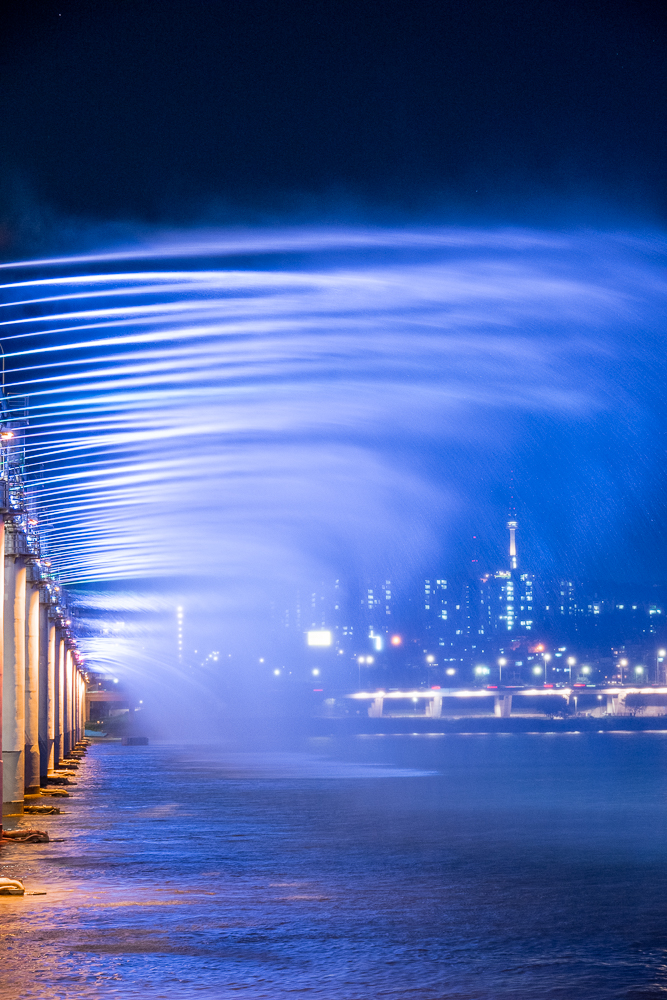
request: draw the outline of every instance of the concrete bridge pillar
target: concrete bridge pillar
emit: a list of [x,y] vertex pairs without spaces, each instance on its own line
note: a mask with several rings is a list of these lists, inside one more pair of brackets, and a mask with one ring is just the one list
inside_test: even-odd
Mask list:
[[73,656],[72,663],[72,721],[71,744],[72,749],[77,741],[78,721],[78,671]]
[[375,697],[368,709],[368,717],[382,717],[383,711],[383,703],[384,699],[383,694]]
[[82,684],[82,679],[81,672],[77,669],[77,694],[76,705],[77,709],[76,716],[76,742],[80,741],[83,735],[82,730],[81,694]]
[[494,697],[494,713],[497,717],[504,718],[509,718],[511,714],[512,700],[512,695],[503,694]]
[[55,688],[57,695],[56,720],[56,734],[55,738],[56,746],[55,761],[56,767],[66,755],[65,750],[65,642],[59,627],[56,632],[57,666],[57,683]]
[[72,750],[77,740],[78,724],[78,679],[79,673],[74,654],[72,650],[72,718],[71,741],[71,748]]
[[39,737],[40,759],[40,783],[43,783],[54,767],[55,715],[55,683],[56,679],[55,664],[55,624],[49,617],[50,605],[47,593],[42,589],[40,604],[39,694]]
[[75,690],[74,707],[75,711],[74,730],[74,735],[73,737],[75,745],[81,738],[81,673],[77,666],[75,673]]
[[76,698],[75,693],[75,679],[76,669],[74,657],[74,652],[71,644],[68,653],[69,653],[68,694],[68,711],[69,737],[68,756],[71,755],[75,740],[75,702]]
[[80,693],[80,738],[82,741],[85,737],[86,707],[86,678],[84,673],[81,674]]
[[7,553],[4,557],[3,699],[3,814],[23,813],[25,768],[25,691],[26,653],[26,567],[22,557]]
[[39,586],[31,581],[27,584],[26,599],[25,643],[26,647],[25,675],[25,794],[37,794],[40,789],[39,718],[39,615],[40,593]]
[[78,738],[78,728],[79,724],[78,713],[79,704],[78,693],[78,686],[79,672],[73,652],[72,655],[72,735],[71,739],[73,748]]
[[79,698],[79,739],[83,741],[85,733],[85,677],[83,673],[80,673]]
[[64,702],[63,723],[64,727],[63,740],[64,752],[66,759],[70,755],[72,748],[72,676],[73,672],[72,655],[69,645],[66,642],[64,654]]
[[86,697],[86,677],[82,673],[80,703],[81,707],[80,711],[81,725],[81,739],[85,738],[85,726],[87,714],[86,710],[87,706]]
[[428,715],[433,718],[441,718],[442,714],[442,695],[436,694],[430,701],[427,711]]
[[626,704],[627,692],[620,691],[611,695],[607,695],[607,714],[615,715],[626,715]]

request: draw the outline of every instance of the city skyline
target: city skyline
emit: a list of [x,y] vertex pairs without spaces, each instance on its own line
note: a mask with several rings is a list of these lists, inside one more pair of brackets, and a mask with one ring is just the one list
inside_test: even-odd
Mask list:
[[[449,678],[449,682],[483,682],[487,676],[508,681],[532,681],[538,669],[558,681],[621,679],[664,683],[664,644],[667,640],[662,602],[635,597],[634,601],[600,593],[567,578],[545,578],[523,566],[516,537],[521,525],[512,511],[507,526],[507,564],[493,572],[479,572],[479,562],[474,548],[467,569],[456,574],[427,576],[397,587],[389,578],[352,584],[339,578],[295,596],[293,605],[279,613],[273,608],[274,635],[277,617],[284,632],[292,632],[292,648],[313,646],[330,648],[331,656],[343,658],[329,663],[329,683],[338,683],[350,661],[363,665],[365,675],[380,677],[383,670],[408,679],[416,672],[422,675],[419,681]],[[283,655],[288,656],[289,641]]]

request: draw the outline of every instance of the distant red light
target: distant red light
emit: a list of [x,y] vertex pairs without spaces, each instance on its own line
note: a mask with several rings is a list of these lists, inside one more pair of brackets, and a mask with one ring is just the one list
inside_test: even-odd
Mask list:
[[487,685],[487,689],[496,689],[499,687],[496,685]]
[[545,683],[543,686],[546,688],[554,688],[554,684],[549,684]]
[[313,692],[323,692],[323,689],[313,689]]
[[585,688],[587,685],[584,683],[579,682],[575,682],[573,685],[573,687],[581,688]]
[[439,690],[442,688],[439,686],[433,686],[432,685],[431,690]]

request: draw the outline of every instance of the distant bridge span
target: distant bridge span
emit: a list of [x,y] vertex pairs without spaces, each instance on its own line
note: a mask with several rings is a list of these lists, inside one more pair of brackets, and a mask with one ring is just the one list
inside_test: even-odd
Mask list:
[[[569,707],[574,700],[576,710],[577,699],[583,695],[596,695],[600,701],[605,700],[606,714],[617,715],[628,714],[626,703],[627,695],[658,695],[667,696],[667,687],[587,686],[574,686],[568,687],[494,687],[465,689],[461,688],[433,688],[429,689],[361,691],[347,695],[350,699],[370,702],[367,714],[371,717],[388,717],[407,714],[385,712],[385,702],[411,700],[415,702],[424,701],[424,717],[439,718],[443,717],[443,702],[449,701],[453,710],[457,699],[494,699],[494,715],[507,719],[512,713],[513,698],[535,697],[564,699]],[[667,715],[667,697],[662,705],[651,706],[651,714]]]

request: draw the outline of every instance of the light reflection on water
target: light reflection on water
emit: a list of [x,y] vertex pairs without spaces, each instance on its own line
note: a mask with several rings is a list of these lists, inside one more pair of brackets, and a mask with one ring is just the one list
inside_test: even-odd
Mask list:
[[48,896],[0,900],[3,997],[225,997],[278,998],[296,993],[333,998],[404,997],[594,998],[656,996],[666,987],[667,910],[667,745],[663,734],[535,734],[394,738],[275,739],[259,726],[238,745],[238,732],[227,748],[101,745],[92,749],[65,815],[39,819],[66,842],[3,849],[3,873],[23,876],[30,888],[47,888]]

